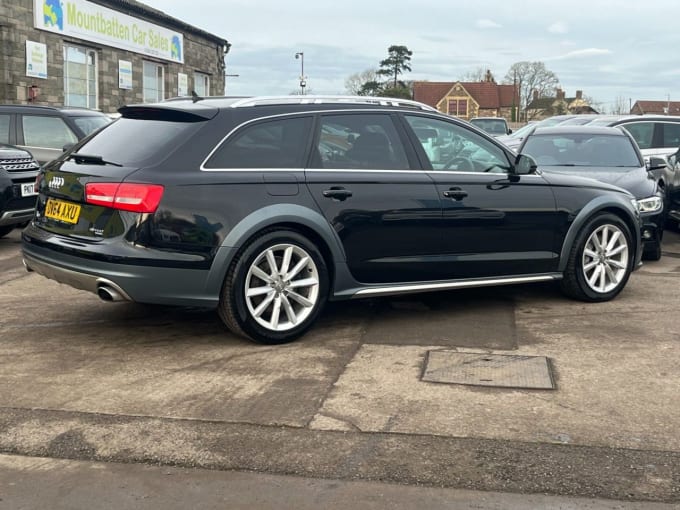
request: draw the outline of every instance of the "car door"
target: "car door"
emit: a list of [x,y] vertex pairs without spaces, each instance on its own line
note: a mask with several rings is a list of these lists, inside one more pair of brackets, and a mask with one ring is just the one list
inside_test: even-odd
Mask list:
[[65,145],[75,144],[79,139],[62,118],[56,116],[29,114],[18,115],[17,145],[31,152],[41,165],[59,157],[62,153]]
[[356,280],[367,283],[389,283],[433,280],[441,277],[437,256],[441,247],[439,229],[441,218],[441,206],[434,183],[425,171],[414,169],[417,164],[412,147],[404,146],[405,134],[390,112],[349,112],[321,114],[318,119],[312,156],[306,172],[306,182],[318,206],[338,235],[344,248],[348,268]]
[[[441,232],[445,278],[464,278],[543,273],[556,271],[559,253],[555,237],[559,220],[553,193],[541,175],[510,175],[509,154],[500,145],[466,127],[461,123],[419,114],[409,114],[404,117],[417,143],[419,156],[435,182],[443,211]],[[416,134],[433,131],[438,136],[425,138]]]

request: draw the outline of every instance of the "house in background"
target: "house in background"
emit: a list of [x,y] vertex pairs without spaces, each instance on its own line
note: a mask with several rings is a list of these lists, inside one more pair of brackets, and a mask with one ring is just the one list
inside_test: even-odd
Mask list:
[[539,97],[538,91],[534,90],[533,94],[533,98],[525,110],[526,120],[541,120],[550,116],[568,114],[597,114],[598,112],[588,104],[584,98],[581,90],[576,90],[576,97],[566,98],[564,90],[557,88],[555,97]]
[[637,100],[634,104],[631,110],[630,114],[646,114],[669,115],[680,115],[680,101],[655,101]]
[[441,112],[467,120],[474,117],[502,117],[509,121],[513,118],[513,108],[517,108],[519,104],[519,97],[514,91],[514,85],[500,85],[495,82],[489,72],[485,81],[477,82],[439,82],[417,81],[413,82],[413,92],[414,100],[430,105]]

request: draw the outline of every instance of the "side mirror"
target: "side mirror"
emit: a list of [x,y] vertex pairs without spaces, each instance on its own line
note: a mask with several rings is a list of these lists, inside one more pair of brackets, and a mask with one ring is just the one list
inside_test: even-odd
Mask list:
[[507,132],[508,136],[510,134],[512,134],[513,130],[510,128],[508,128]]
[[65,152],[71,149],[75,144],[73,143],[67,143],[62,147],[62,151]]
[[517,175],[526,175],[535,173],[537,169],[537,164],[535,160],[530,156],[523,154],[519,154],[516,158],[514,164],[514,173]]
[[646,166],[648,171],[655,170],[663,168],[667,166],[667,161],[665,158],[656,156],[651,156]]

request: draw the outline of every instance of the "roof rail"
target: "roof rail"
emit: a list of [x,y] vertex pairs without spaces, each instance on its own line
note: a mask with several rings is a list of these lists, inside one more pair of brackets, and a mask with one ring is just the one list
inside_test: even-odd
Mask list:
[[233,108],[267,105],[308,104],[322,104],[343,103],[366,104],[381,106],[398,106],[428,111],[439,112],[435,108],[420,102],[404,99],[367,96],[345,96],[317,95],[291,96],[261,96],[241,99],[229,105]]

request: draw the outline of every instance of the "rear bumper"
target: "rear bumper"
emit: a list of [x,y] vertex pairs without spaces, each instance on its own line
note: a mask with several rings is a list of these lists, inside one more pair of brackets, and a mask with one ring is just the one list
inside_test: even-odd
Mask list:
[[3,212],[0,216],[0,226],[19,225],[27,222],[31,220],[34,214],[35,208],[29,208],[31,209],[12,210]]
[[184,269],[133,265],[105,262],[79,257],[32,244],[24,240],[22,248],[24,264],[28,271],[32,271],[63,284],[99,295],[101,287],[112,289],[124,299],[142,303],[213,308],[218,305],[219,294],[211,295],[206,292],[206,280],[209,270]]

